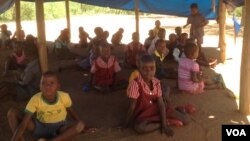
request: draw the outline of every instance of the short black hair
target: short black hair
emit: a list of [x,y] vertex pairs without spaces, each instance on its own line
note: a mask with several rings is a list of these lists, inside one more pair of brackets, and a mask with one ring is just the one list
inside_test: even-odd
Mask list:
[[185,45],[184,52],[186,56],[187,57],[188,57],[192,55],[199,49],[197,45],[194,43],[189,42]]
[[160,28],[158,32],[158,33],[161,32],[165,32],[167,31],[163,28]]
[[177,35],[173,33],[169,34],[169,40],[171,37],[175,37],[177,40]]
[[192,3],[190,6],[191,9],[195,8],[198,9],[198,4],[196,3]]
[[155,62],[154,58],[150,55],[146,54],[140,57],[140,64],[148,63]]
[[166,43],[166,41],[162,39],[158,39],[155,44],[155,48],[156,47],[160,44],[162,43]]
[[57,82],[61,82],[59,80],[59,77],[57,73],[53,71],[47,71],[43,73],[42,76],[43,77],[54,77],[59,81]]

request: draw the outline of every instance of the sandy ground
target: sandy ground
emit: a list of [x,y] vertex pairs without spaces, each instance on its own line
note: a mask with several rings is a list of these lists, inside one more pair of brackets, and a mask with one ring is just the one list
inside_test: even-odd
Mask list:
[[[247,117],[238,112],[237,100],[227,94],[233,92],[238,95],[240,58],[242,42],[241,38],[238,39],[236,47],[234,45],[232,35],[233,31],[229,20],[229,24],[227,32],[228,56],[229,59],[226,64],[220,64],[213,70],[204,68],[206,74],[211,76],[217,72],[222,74],[226,82],[226,85],[229,90],[207,90],[204,94],[192,96],[192,95],[181,94],[175,91],[171,96],[174,105],[186,104],[189,103],[195,105],[198,110],[195,114],[191,115],[192,121],[190,124],[184,127],[173,127],[175,134],[174,138],[169,138],[157,131],[146,135],[139,135],[130,129],[121,130],[116,127],[123,123],[126,115],[129,102],[125,95],[125,89],[105,95],[98,94],[94,90],[87,93],[82,91],[83,84],[87,82],[88,77],[83,75],[89,73],[81,70],[73,69],[65,70],[60,73],[60,77],[62,81],[62,89],[70,93],[74,103],[74,107],[84,121],[88,126],[100,128],[97,132],[92,134],[83,134],[75,138],[76,141],[80,141],[84,140],[89,141],[147,141],[155,140],[160,141],[166,140],[173,141],[221,141],[221,124],[249,124]],[[80,24],[92,35],[94,26],[101,26],[112,34],[120,27],[124,27],[125,31],[123,42],[127,44],[130,40],[130,36],[134,28],[134,17],[130,16],[102,16],[95,17],[72,17],[72,41],[77,43],[77,29]],[[158,17],[142,17],[140,22],[141,40],[142,42],[147,35],[147,30],[153,27],[155,19],[160,19],[163,26],[167,28],[167,34],[173,32],[174,27],[185,24],[186,19],[163,16]],[[27,102],[16,103],[8,96],[0,100],[0,140],[6,141],[11,139],[11,134],[6,117],[7,110],[12,107],[23,109]],[[218,27],[214,21],[210,21],[210,25],[206,27],[206,34],[204,46],[204,51],[211,57],[219,58],[219,52],[217,48],[218,42]],[[57,36],[61,29],[65,27],[65,19],[46,22],[47,39],[53,41]],[[35,22],[23,22],[23,27],[27,33],[36,35]],[[10,50],[0,49],[0,73],[2,72],[5,59]],[[124,69],[119,75],[128,77],[131,70]],[[169,80],[170,87],[174,88],[176,84],[174,80]],[[9,23],[10,30],[14,31],[14,23]],[[26,140],[32,140],[30,137]],[[81,53],[86,55],[86,52]],[[14,93],[10,91],[9,94]]]

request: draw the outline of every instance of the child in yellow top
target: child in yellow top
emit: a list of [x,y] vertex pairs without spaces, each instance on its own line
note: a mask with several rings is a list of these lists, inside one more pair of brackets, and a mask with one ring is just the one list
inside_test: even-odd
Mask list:
[[[55,140],[68,140],[80,133],[83,129],[84,125],[76,113],[72,108],[72,102],[70,98],[69,94],[61,91],[58,91],[60,87],[60,83],[58,78],[56,74],[52,72],[47,72],[42,75],[40,84],[40,88],[41,92],[38,93],[31,98],[27,105],[25,109],[25,115],[14,109],[10,109],[8,112],[8,118],[10,127],[13,133],[12,141],[24,140],[23,134],[27,130],[32,131],[35,136],[44,140],[48,139]],[[66,120],[67,114],[68,112],[72,118],[75,122],[70,123],[70,122]],[[32,116],[35,114],[37,116]]]

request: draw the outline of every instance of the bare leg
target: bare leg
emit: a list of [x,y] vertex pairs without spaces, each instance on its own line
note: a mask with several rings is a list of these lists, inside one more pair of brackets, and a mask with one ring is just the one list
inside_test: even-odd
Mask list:
[[134,130],[135,128],[136,132],[140,133],[140,134],[152,132],[159,129],[161,126],[161,124],[159,123],[152,123],[145,121],[146,122],[142,122],[137,124],[135,124]]
[[[12,108],[8,111],[7,116],[7,117],[9,124],[9,125],[13,134],[14,134],[16,130],[21,122],[23,118],[24,114],[17,110],[13,108]],[[35,126],[33,122],[31,121],[32,122],[28,123],[27,129],[30,131],[33,131],[35,128]],[[24,141],[24,139],[22,136],[21,141]]]
[[84,124],[81,122],[76,122],[78,123],[74,123],[74,124],[62,127],[60,131],[62,132],[56,137],[51,140],[54,141],[67,141],[73,137],[81,133],[84,128]]

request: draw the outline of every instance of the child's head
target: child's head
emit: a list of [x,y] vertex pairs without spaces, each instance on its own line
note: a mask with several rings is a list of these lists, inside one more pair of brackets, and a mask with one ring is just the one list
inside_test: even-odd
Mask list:
[[109,44],[105,41],[104,41],[100,43],[99,48],[101,57],[105,59],[109,58],[111,54],[111,48]]
[[43,72],[42,77],[40,83],[40,89],[45,99],[51,99],[55,98],[56,95],[58,90],[60,89],[60,83],[59,78],[56,73],[49,71],[44,73]]
[[6,24],[2,24],[1,27],[1,31],[7,31],[7,25]]
[[163,54],[166,47],[166,41],[162,39],[158,39],[155,44],[156,49],[159,54]]
[[192,60],[197,59],[197,58],[199,54],[199,49],[197,45],[193,43],[188,43],[185,45],[184,52],[187,58],[191,59]]
[[124,29],[123,28],[119,28],[118,32],[119,34],[123,34],[124,33]]
[[139,68],[140,60],[140,59],[142,56],[147,54],[147,52],[141,51],[143,52],[138,52],[136,55],[136,67]]
[[179,26],[175,28],[175,32],[177,35],[181,35],[182,33],[182,28]]
[[191,14],[194,15],[198,13],[198,7],[197,3],[192,3],[190,6]]
[[81,25],[79,28],[79,32],[83,32],[84,30],[84,29]]
[[156,71],[156,67],[154,58],[150,55],[143,55],[140,59],[139,66],[139,70],[144,80],[146,79],[147,80],[152,80],[152,79],[154,76]]
[[139,42],[139,33],[138,32],[134,32],[132,35],[132,41],[137,42]]
[[34,35],[28,34],[26,37],[26,43],[30,43],[31,44],[35,43],[36,39],[36,37],[32,36]]
[[172,33],[169,35],[169,42],[172,43],[173,43],[177,41],[177,38],[176,34]]
[[96,27],[94,30],[95,33],[98,38],[101,38],[103,35],[103,29],[100,27]]
[[161,24],[159,20],[156,20],[155,22],[155,26],[156,28],[160,28]]
[[166,30],[164,28],[160,28],[158,32],[158,37],[161,39],[165,39],[166,34]]
[[105,40],[107,40],[107,39],[109,36],[109,32],[108,31],[104,31],[103,34]]
[[154,36],[154,31],[153,30],[149,30],[148,34],[150,38],[153,38]]
[[188,34],[186,33],[182,33],[180,37],[180,42],[185,44],[188,38]]

